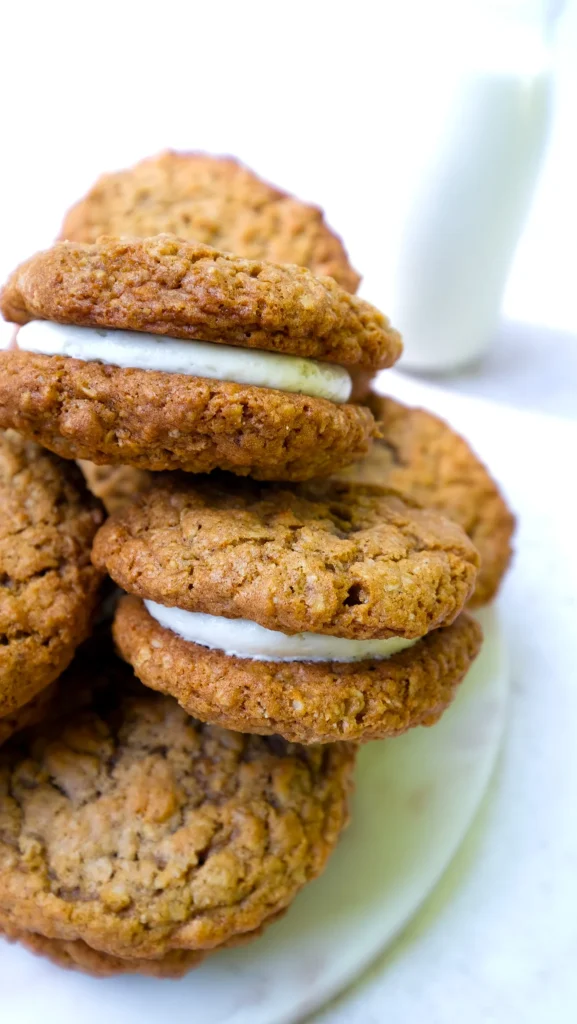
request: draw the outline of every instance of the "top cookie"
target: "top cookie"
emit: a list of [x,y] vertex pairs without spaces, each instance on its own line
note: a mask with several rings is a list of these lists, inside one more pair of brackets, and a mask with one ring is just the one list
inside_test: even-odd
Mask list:
[[361,639],[395,636],[418,637],[454,619],[473,589],[479,556],[461,528],[432,511],[417,509],[386,489],[316,482],[289,489],[280,485],[264,485],[228,478],[192,479],[180,474],[162,475],[134,504],[114,514],[98,532],[93,551],[94,562],[128,592],[170,606],[232,618],[244,618],[285,633],[311,632]]
[[6,716],[29,701],[61,673],[70,661],[77,646],[87,634],[97,600],[101,575],[90,563],[90,551],[94,535],[103,519],[102,505],[88,493],[77,467],[24,440],[12,430],[0,433],[0,665],[0,717]]
[[117,173],[103,175],[89,192],[68,213],[62,226],[61,239],[94,243],[102,234],[143,237],[167,232],[254,260],[266,259],[278,263],[292,263],[307,267],[318,276],[331,276],[349,292],[356,292],[360,278],[350,264],[342,242],[328,227],[319,208],[302,202],[265,182],[235,159],[201,154],[166,151]]
[[365,301],[350,295],[331,278],[317,278],[303,267],[248,260],[166,234],[142,239],[101,238],[96,244],[62,242],[32,257],[13,272],[0,297],[0,308],[5,319],[22,325],[36,318],[83,326],[123,329],[187,339],[201,340],[309,357],[339,364],[377,369],[392,365],[401,354],[401,338],[381,313]]
[[372,394],[367,403],[381,428],[381,434],[366,457],[338,474],[339,479],[355,483],[370,484],[392,487],[408,495],[421,504],[436,509],[459,524],[472,540],[481,557],[481,565],[470,604],[474,606],[485,604],[493,598],[510,561],[512,552],[511,541],[515,525],[515,519],[490,474],[465,440],[440,418],[423,409],[408,407],[394,400]]

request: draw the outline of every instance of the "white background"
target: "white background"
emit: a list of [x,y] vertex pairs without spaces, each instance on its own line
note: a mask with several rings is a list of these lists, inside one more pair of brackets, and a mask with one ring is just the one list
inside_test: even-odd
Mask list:
[[[451,0],[352,3],[305,0],[286,2],[133,2],[64,3],[57,1],[5,4],[1,24],[2,143],[4,155],[0,196],[0,277],[37,247],[48,244],[58,230],[63,212],[105,170],[125,166],[166,146],[235,154],[274,182],[325,207],[331,222],[344,237],[360,272],[387,252],[387,231],[414,152],[418,153],[420,104],[436,88],[437,72],[430,69],[430,52],[441,37],[451,40],[451,17],[440,15]],[[577,4],[570,0],[559,29],[555,55],[558,95],[549,153],[530,221],[509,282],[505,305],[507,316],[560,328],[577,329],[574,271],[577,260],[577,149],[574,130],[577,95]],[[404,163],[396,157],[401,143]]]

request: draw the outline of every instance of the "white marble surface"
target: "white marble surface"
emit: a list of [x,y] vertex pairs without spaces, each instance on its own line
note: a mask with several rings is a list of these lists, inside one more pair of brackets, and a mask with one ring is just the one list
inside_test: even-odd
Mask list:
[[577,668],[577,545],[575,541],[575,480],[577,424],[563,419],[528,413],[431,388],[395,373],[389,373],[387,389],[407,401],[437,410],[467,435],[501,481],[519,518],[516,561],[504,588],[502,606],[512,664],[512,699],[504,750],[490,795],[471,835],[433,896],[397,942],[350,991],[314,1019],[320,1024],[498,1024],[567,1024],[577,1018]]
[[[577,333],[552,329],[534,324],[504,319],[489,351],[481,362],[464,370],[437,378],[430,376],[429,381],[452,391],[507,403],[517,408],[577,419]],[[382,391],[387,389],[386,373],[380,377]]]

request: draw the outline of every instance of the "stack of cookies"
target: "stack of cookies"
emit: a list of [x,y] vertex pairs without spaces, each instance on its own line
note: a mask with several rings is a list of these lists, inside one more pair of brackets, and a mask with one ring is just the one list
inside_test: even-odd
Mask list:
[[[133,972],[177,977],[220,948],[253,938],[287,909],[299,889],[322,871],[345,826],[357,745],[438,720],[481,647],[481,629],[465,606],[492,598],[509,559],[513,520],[493,481],[467,445],[441,419],[370,393],[369,380],[399,358],[401,339],[382,314],[353,294],[359,279],[319,211],[271,187],[233,160],[169,153],[102,180],[67,216],[61,241],[15,270],[1,295],[2,315],[19,327],[14,347],[0,355],[0,486],[5,514],[0,537],[0,931],[58,963],[98,974]],[[110,619],[102,602],[112,580],[123,592]]]

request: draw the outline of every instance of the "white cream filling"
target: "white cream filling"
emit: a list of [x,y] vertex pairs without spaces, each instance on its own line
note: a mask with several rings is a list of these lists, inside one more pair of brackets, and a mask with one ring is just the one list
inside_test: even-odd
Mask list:
[[46,355],[66,356],[89,362],[95,361],[124,368],[161,371],[261,387],[326,399],[336,403],[343,403],[349,399],[352,388],[351,377],[344,367],[296,356],[202,341],[184,341],[170,337],[130,331],[82,327],[35,320],[20,328],[17,338],[18,347],[23,350]]
[[252,621],[241,619],[233,619],[202,613],[195,613],[173,607],[166,607],[146,599],[144,603],[149,613],[159,624],[175,633],[185,640],[212,649],[219,650],[228,655],[252,660],[286,662],[297,661],[352,662],[367,659],[383,659],[415,644],[418,640],[398,637],[376,640],[351,640],[328,635],[303,632],[291,636],[265,628]]

